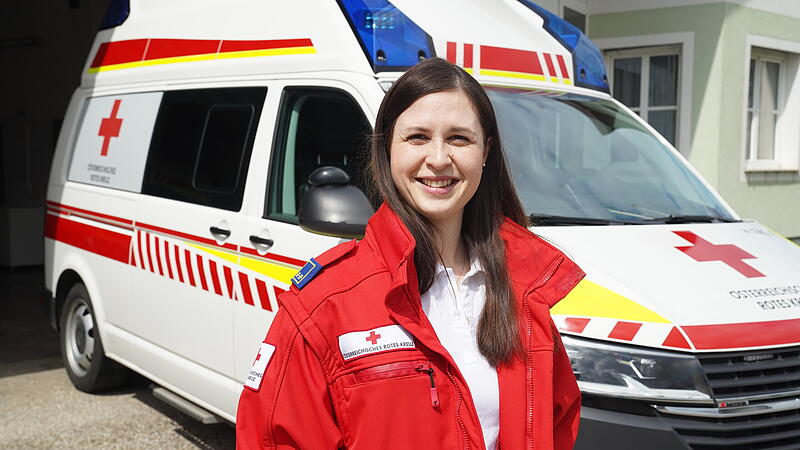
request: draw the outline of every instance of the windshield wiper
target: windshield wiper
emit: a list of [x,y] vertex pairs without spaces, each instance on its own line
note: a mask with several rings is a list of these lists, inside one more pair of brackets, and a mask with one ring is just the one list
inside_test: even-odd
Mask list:
[[561,225],[619,225],[627,223],[613,220],[596,218],[578,217],[561,216],[541,214],[529,214],[529,219],[534,226]]
[[636,224],[651,224],[655,223],[672,224],[705,223],[728,223],[741,222],[738,220],[708,215],[670,215],[668,216],[655,218],[634,222]]

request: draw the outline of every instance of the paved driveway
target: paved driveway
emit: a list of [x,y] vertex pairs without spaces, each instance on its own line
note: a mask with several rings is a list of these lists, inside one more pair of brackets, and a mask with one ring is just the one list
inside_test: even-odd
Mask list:
[[107,449],[161,448],[168,449],[234,449],[235,435],[233,427],[226,424],[204,425],[157,399],[151,394],[148,380],[135,375],[122,389],[98,395],[86,394],[76,390],[70,383],[58,355],[57,334],[47,326],[41,303],[43,293],[41,268],[13,271],[0,269],[0,449]]

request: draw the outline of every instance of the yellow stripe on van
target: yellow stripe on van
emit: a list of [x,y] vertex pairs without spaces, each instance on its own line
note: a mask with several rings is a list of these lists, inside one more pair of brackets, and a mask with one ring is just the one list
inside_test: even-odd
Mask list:
[[291,284],[291,278],[297,273],[298,269],[297,267],[289,267],[276,262],[268,262],[261,259],[252,258],[245,256],[241,256],[241,266],[257,272],[270,278],[287,284]]
[[224,52],[218,54],[219,59],[250,57],[252,57],[286,55],[307,54],[313,54],[317,52],[314,47],[305,46],[307,47],[293,47],[244,51]]
[[522,73],[520,72],[494,70],[480,69],[480,75],[503,77],[523,79],[528,79],[540,81],[547,81],[547,78],[542,75]]
[[629,299],[591,281],[584,279],[563,299],[551,309],[551,315],[601,317],[622,320],[627,320],[640,322],[671,323],[667,319]]
[[201,245],[185,242],[186,245],[194,248],[203,252],[208,253],[237,265],[239,264],[239,259],[237,255],[233,253],[226,251],[203,246]]
[[132,62],[124,63],[108,65],[97,67],[92,67],[88,69],[88,73],[95,73],[123,69],[138,67],[142,66],[142,61],[136,61]]
[[174,63],[203,61],[212,60],[217,58],[217,53],[206,53],[208,54],[203,54],[183,56],[162,58],[155,59],[149,60],[145,60],[141,62],[142,66],[149,66],[167,64]]

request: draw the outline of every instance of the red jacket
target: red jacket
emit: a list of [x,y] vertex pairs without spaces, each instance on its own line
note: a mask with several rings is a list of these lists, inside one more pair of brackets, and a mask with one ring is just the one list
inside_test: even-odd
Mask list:
[[[315,259],[323,268],[301,291],[294,287],[279,298],[281,305],[260,352],[268,362],[262,380],[244,388],[237,413],[237,448],[368,449],[485,449],[482,432],[468,387],[447,351],[441,345],[421,307],[413,259],[414,239],[390,208],[384,206],[370,219],[364,240],[339,245]],[[549,314],[549,309],[569,292],[585,274],[568,257],[524,228],[506,219],[501,229],[513,291],[518,302],[519,324],[527,357],[497,367],[500,395],[499,447],[503,449],[571,449],[578,431],[580,394],[568,359]]]

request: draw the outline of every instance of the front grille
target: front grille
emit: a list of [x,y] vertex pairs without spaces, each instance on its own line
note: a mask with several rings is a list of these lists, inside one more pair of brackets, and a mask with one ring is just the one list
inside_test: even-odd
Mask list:
[[764,449],[777,450],[800,449],[800,401],[792,403],[800,394],[800,347],[754,351],[701,354],[697,356],[705,373],[717,404],[729,403],[734,406],[744,404],[754,405],[778,402],[789,402],[786,410],[759,414],[758,409],[745,416],[730,417],[723,414],[715,417],[699,417],[661,413],[661,417],[676,430],[693,450],[749,450]]
[[[715,398],[718,402],[737,397],[759,397],[772,396],[791,391],[800,390],[800,347],[785,348],[760,351],[701,354],[698,358],[704,370]],[[757,360],[767,354],[773,355],[770,359]],[[757,359],[750,362],[744,358]]]

